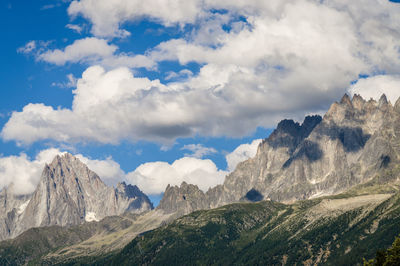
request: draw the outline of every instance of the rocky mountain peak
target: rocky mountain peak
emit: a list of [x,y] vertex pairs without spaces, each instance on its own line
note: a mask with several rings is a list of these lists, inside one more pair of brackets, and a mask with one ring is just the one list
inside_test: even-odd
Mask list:
[[295,136],[300,129],[301,127],[299,123],[298,122],[294,122],[294,120],[290,119],[285,119],[279,122],[275,131],[275,134],[284,134],[286,133],[292,136]]
[[297,146],[303,139],[307,138],[311,131],[322,121],[322,117],[318,115],[312,116],[307,116],[301,125],[297,122],[290,120],[286,119],[279,122],[278,126],[264,142],[266,142],[271,146],[275,148],[286,147],[290,150],[294,150]]
[[385,94],[382,94],[378,102],[378,103],[379,108],[383,108],[382,107],[389,104],[387,98]]
[[322,121],[322,117],[319,115],[314,115],[310,116],[306,116],[301,126],[300,133],[301,138],[306,138],[318,124]]
[[371,98],[368,102],[363,99],[359,94],[355,94],[351,100],[349,96],[345,94],[340,102],[341,103],[334,102],[331,106],[326,114],[325,113],[324,120],[327,122],[332,122],[338,124],[353,124],[357,121],[365,121],[369,120],[372,121],[372,117],[375,117],[375,122],[377,122],[376,115],[379,117],[393,107],[384,94],[380,98],[378,102]]
[[145,201],[145,207],[148,208],[153,209],[154,207],[153,205],[145,194],[135,185],[126,184],[125,182],[122,182],[117,184],[116,189],[115,189],[117,193],[122,194],[122,197],[125,197],[133,200],[126,209],[126,211],[136,210],[139,209],[143,208],[143,201]]
[[123,194],[128,197],[133,198],[137,197],[139,194],[143,194],[143,192],[135,185],[126,184],[125,182],[122,182],[117,184],[116,189],[118,192]]
[[352,104],[355,109],[359,110],[363,109],[365,104],[366,104],[366,102],[362,97],[362,96],[358,94],[354,94],[353,98],[352,99]]
[[164,193],[164,195],[157,208],[165,213],[178,213],[182,215],[189,213],[195,210],[201,209],[205,209],[209,206],[206,199],[205,193],[199,189],[197,185],[189,184],[184,182],[179,186],[172,186],[168,185]]
[[288,134],[292,136],[298,136],[299,134],[303,136],[307,136],[316,125],[321,122],[322,118],[321,116],[317,115],[314,115],[310,116],[306,116],[302,124],[298,123],[291,119],[285,119],[279,122],[276,129],[274,131],[271,135],[271,138],[274,138],[274,136]]
[[72,166],[74,163],[78,163],[79,164],[83,167],[87,166],[85,165],[81,162],[81,161],[71,154],[69,153],[63,153],[65,154],[57,155],[56,155],[52,161],[48,166],[51,168],[55,168],[60,165],[68,165]]
[[339,103],[338,102],[334,102],[330,107],[327,113],[325,114],[324,119],[326,121],[332,121],[336,123],[345,119],[348,117],[352,116],[353,112],[356,110],[362,110],[364,107],[364,99],[359,95],[357,95],[352,101],[350,98],[348,94],[344,94],[344,95]]
[[345,105],[349,107],[353,107],[352,101],[351,100],[348,94],[346,92],[342,98],[340,102],[341,105]]
[[151,202],[145,194],[141,192],[139,188],[135,186],[127,185],[124,183],[119,184],[117,188],[109,187],[103,183],[99,176],[73,155],[68,153],[56,156],[51,163],[45,166],[39,183],[36,189],[29,199],[21,212],[13,216],[13,221],[8,221],[7,230],[3,230],[0,222],[0,239],[13,237],[32,227],[36,227],[54,225],[59,225],[64,226],[78,224],[89,221],[95,221],[100,220],[107,216],[118,215],[127,211],[139,213],[153,209]]
[[[97,174],[90,170],[86,165],[73,155],[69,153],[65,153],[62,155],[56,155],[52,162],[48,166],[47,164],[49,170],[56,174],[55,177],[59,177],[68,178],[75,180],[77,178],[81,182],[96,182],[98,186],[106,186]],[[42,177],[46,177],[46,175],[42,175]]]

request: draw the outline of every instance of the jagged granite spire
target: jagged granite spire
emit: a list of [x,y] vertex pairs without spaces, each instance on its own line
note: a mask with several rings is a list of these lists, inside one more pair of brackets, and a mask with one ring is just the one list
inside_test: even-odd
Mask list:
[[388,104],[388,102],[387,98],[385,94],[382,94],[379,100],[379,102],[378,102],[380,107],[384,105]]
[[352,104],[352,102],[348,94],[346,92],[342,98],[340,102],[340,104],[349,106],[350,107],[354,106]]
[[52,225],[59,225],[64,226],[78,224],[88,221],[96,221],[102,219],[107,216],[117,215],[127,211],[138,213],[153,209],[153,207],[149,199],[135,186],[127,185],[124,183],[119,184],[115,189],[104,184],[98,175],[92,171],[83,163],[71,154],[67,153],[61,156],[57,155],[51,163],[45,166],[39,183],[36,189],[24,207],[23,211],[14,216],[13,222],[7,228],[11,228],[7,234],[0,235],[0,239],[13,237],[32,227],[36,227]]

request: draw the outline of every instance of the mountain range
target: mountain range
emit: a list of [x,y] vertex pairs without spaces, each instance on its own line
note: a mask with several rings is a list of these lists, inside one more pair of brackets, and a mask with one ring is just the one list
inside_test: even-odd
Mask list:
[[30,261],[39,264],[66,263],[125,264],[133,261],[137,264],[286,264],[303,263],[307,265],[318,264],[355,264],[365,256],[373,257],[376,249],[388,247],[400,231],[399,187],[400,179],[400,98],[393,106],[383,94],[379,101],[365,100],[360,95],[344,95],[340,102],[334,102],[324,116],[307,116],[301,124],[291,120],[282,120],[269,137],[262,141],[255,156],[238,164],[235,170],[226,177],[224,183],[204,192],[195,185],[184,182],[179,186],[168,186],[159,205],[154,209],[149,199],[138,187],[121,183],[114,188],[106,186],[97,175],[69,153],[56,157],[51,164],[45,166],[39,184],[32,195],[14,195],[12,185],[2,190],[0,196],[0,239],[10,239],[0,243],[0,258],[4,264],[24,264]]
[[316,115],[306,117],[302,124],[289,120],[281,121],[271,135],[260,144],[256,156],[238,164],[235,170],[226,177],[223,184],[210,189],[205,194],[195,186],[184,183],[179,187],[168,186],[158,208],[169,212],[174,212],[178,210],[185,214],[189,213],[195,210],[213,208],[244,200],[250,201],[271,200],[287,203],[291,203],[298,200],[310,199],[326,195],[333,195],[343,192],[352,187],[372,180],[377,177],[384,178],[390,181],[398,181],[400,157],[400,100],[393,106],[383,94],[377,103],[374,99],[367,101],[355,94],[352,100],[346,93],[340,101],[333,103],[324,117]]
[[16,236],[30,228],[57,225],[63,226],[74,225],[92,221],[98,221],[107,216],[118,215],[127,212],[140,213],[151,210],[153,206],[148,197],[135,186],[119,183],[116,188],[109,187],[103,183],[100,177],[79,160],[68,153],[61,156],[56,156],[52,162],[44,167],[40,181],[32,195],[15,195],[12,185],[2,191],[0,195],[0,239],[12,238]]

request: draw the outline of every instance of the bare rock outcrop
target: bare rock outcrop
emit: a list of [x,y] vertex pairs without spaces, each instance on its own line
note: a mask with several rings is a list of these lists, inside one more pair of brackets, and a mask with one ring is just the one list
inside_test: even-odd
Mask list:
[[172,186],[168,185],[165,191],[164,195],[157,208],[157,209],[162,210],[167,214],[174,213],[179,216],[189,213],[195,210],[204,209],[208,209],[209,205],[205,193],[199,189],[197,185],[188,184],[183,181],[180,187],[176,186]]

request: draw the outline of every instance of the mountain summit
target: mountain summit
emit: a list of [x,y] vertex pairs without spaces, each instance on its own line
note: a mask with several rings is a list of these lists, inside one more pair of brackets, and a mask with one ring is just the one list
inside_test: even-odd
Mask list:
[[[269,199],[286,203],[320,196],[337,194],[357,185],[369,182],[396,182],[399,171],[396,165],[400,165],[400,100],[393,106],[383,94],[379,101],[372,100],[366,101],[360,95],[356,95],[351,99],[346,93],[340,101],[333,103],[324,117],[316,116],[307,116],[302,124],[297,123],[292,120],[285,120],[281,121],[271,135],[259,145],[256,156],[238,164],[235,170],[225,178],[224,183],[204,192],[191,193],[197,197],[189,195],[185,192],[187,184],[181,187],[168,187],[165,194],[169,197],[164,199],[160,208],[169,213],[172,209],[168,201],[177,202],[185,201],[192,202],[201,202],[202,204],[180,204],[185,205],[188,212],[198,209],[212,208],[239,201],[258,201],[264,199]],[[170,196],[177,195],[178,200]]]
[[116,188],[109,187],[103,183],[99,176],[78,159],[67,152],[65,155],[55,157],[51,164],[45,166],[39,183],[35,191],[29,197],[25,196],[22,200],[9,193],[5,190],[2,198],[5,203],[8,198],[14,198],[15,205],[8,207],[6,215],[1,221],[0,226],[1,231],[0,239],[13,237],[32,227],[37,227],[53,225],[65,226],[100,220],[107,216],[122,214],[127,211],[138,213],[153,209],[153,207],[150,201],[145,194],[140,191],[136,186],[127,185],[123,183],[118,184]]

